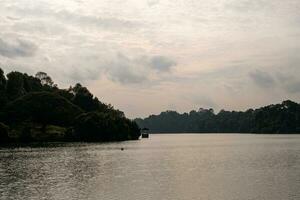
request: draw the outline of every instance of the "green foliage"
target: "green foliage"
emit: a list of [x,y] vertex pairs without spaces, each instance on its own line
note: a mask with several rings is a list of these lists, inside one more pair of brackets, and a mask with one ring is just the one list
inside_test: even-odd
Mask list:
[[72,100],[73,103],[78,106],[84,110],[88,112],[90,111],[97,110],[99,107],[99,101],[95,98],[93,96],[90,92],[86,87],[82,87],[81,84],[77,83],[74,88],[70,88],[70,93],[71,91],[74,95],[73,99]]
[[5,107],[8,101],[6,94],[6,92],[2,90],[0,90],[0,111]]
[[43,91],[44,89],[42,85],[40,80],[34,77],[30,76],[26,75],[28,74],[23,74],[24,84],[24,88],[27,93],[30,92],[34,92]]
[[48,73],[42,72],[38,72],[35,76],[35,78],[39,79],[42,85],[46,85],[51,87],[54,86],[54,82],[53,82],[51,77],[46,74]]
[[7,75],[8,79],[6,83],[6,87],[5,88],[6,94],[10,101],[22,96],[30,92],[47,91],[51,91],[51,89],[47,86],[43,86],[38,78],[33,77],[26,74],[23,74],[19,72],[12,72],[8,74]]
[[117,116],[112,113],[90,112],[82,114],[77,118],[75,127],[75,131],[76,135],[79,140],[88,141],[105,141],[120,140],[137,139],[140,135],[140,131],[137,124],[125,118],[121,118]]
[[8,74],[7,73],[7,78],[8,78],[6,86],[6,91],[7,95],[11,101],[12,100],[15,99],[25,94],[26,92],[24,86],[24,78],[22,73],[18,72],[12,72]]
[[10,139],[8,133],[9,135],[9,127],[3,123],[0,122],[0,143],[5,143],[10,142]]
[[271,105],[256,110],[250,109],[244,112],[229,111],[221,110],[218,114],[214,114],[213,109],[199,109],[199,111],[192,111],[189,113],[180,114],[174,111],[163,112],[158,115],[152,115],[144,119],[137,119],[135,120],[141,128],[148,127],[151,132],[172,133],[182,132],[199,133],[300,133],[300,105],[291,101],[285,101],[281,103],[283,104]]
[[1,91],[5,90],[6,86],[6,78],[4,74],[4,72],[0,67],[0,91]]
[[255,119],[255,126],[254,128],[255,132],[268,133],[299,133],[300,131],[300,105],[294,102],[287,100],[289,101],[285,101],[280,104],[272,105],[264,107],[260,109],[256,110]]
[[[43,72],[38,72],[35,77],[17,72],[12,72],[7,75],[7,81],[2,69],[0,67],[0,120],[5,122],[11,127],[9,139],[18,142],[47,141],[109,141],[134,139],[138,139],[140,135],[140,131],[136,123],[126,118],[123,112],[115,109],[109,104],[105,104],[99,101],[98,98],[93,96],[87,88],[79,84],[67,89],[59,89],[49,76]],[[4,130],[9,130],[2,127],[0,137],[5,138]]]
[[6,89],[6,81],[7,81],[3,71],[0,67],[0,111],[4,108],[7,102]]
[[32,93],[29,93],[15,100],[8,104],[5,110],[7,114],[9,123],[19,123],[28,120],[39,123],[44,124],[70,125],[72,124],[76,116],[82,112],[82,110],[64,98],[60,96],[53,93],[45,92],[36,92]]
[[30,134],[34,141],[63,141],[65,138],[67,132],[67,128],[59,126],[52,125],[44,126],[46,127],[36,125],[34,126],[32,126],[30,130]]

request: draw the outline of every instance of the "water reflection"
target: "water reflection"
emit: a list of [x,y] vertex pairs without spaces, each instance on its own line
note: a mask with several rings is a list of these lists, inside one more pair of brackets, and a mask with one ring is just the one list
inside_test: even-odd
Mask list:
[[153,135],[147,140],[99,144],[56,144],[49,147],[38,147],[4,148],[0,149],[0,199],[7,199],[102,199],[106,200],[119,199],[126,200],[155,199],[177,200],[188,199],[279,199],[300,199],[300,136],[295,135],[287,136],[255,135],[213,135]]

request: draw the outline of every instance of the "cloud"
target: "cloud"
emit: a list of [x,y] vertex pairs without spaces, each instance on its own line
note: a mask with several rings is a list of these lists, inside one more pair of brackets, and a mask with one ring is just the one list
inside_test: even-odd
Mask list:
[[86,81],[97,80],[99,77],[101,73],[101,70],[99,68],[95,67],[87,69],[79,68],[75,68],[75,66],[73,70],[64,74],[69,77],[74,81],[81,82],[81,83],[85,83]]
[[30,7],[9,7],[9,9],[14,11],[21,17],[25,18],[25,19],[29,17],[34,19],[34,18],[46,20],[45,19],[55,20],[55,22],[61,22],[65,24],[69,24],[80,27],[81,29],[84,27],[96,27],[118,32],[125,29],[132,29],[136,30],[141,24],[134,20],[130,20],[119,17],[100,16],[78,12],[74,12],[69,10],[63,9],[55,9],[49,6],[47,7],[37,4],[36,6]]
[[[190,0],[178,3],[158,0],[125,1],[68,0],[64,1],[55,0],[51,1],[42,0],[36,1],[0,0],[0,12],[2,16],[0,20],[0,63],[7,72],[15,70],[33,74],[39,71],[46,71],[60,85],[67,86],[71,83],[80,82],[95,88],[95,94],[106,98],[107,102],[111,102],[133,115],[138,113],[158,111],[171,103],[180,110],[189,110],[195,106],[212,107],[227,108],[243,109],[248,107],[291,97],[300,100],[299,71],[299,58],[298,54],[300,45],[298,37],[300,29],[299,23],[300,15],[297,9],[300,5],[300,1],[288,0],[282,4],[280,0],[241,0],[199,1]],[[139,108],[134,111],[123,103],[130,102]],[[105,88],[119,93],[111,96],[107,93]],[[285,77],[278,78],[276,72],[284,73]],[[167,97],[158,102],[153,100],[162,97]],[[183,96],[188,96],[192,98],[184,100]],[[200,97],[192,99],[197,93]],[[207,96],[212,99],[206,99],[201,96]],[[135,95],[123,96],[131,93]]]
[[268,2],[270,1],[258,0],[240,0],[236,1],[230,1],[230,2],[225,4],[225,8],[233,9],[233,10],[241,12],[254,11],[259,11],[266,8],[272,8],[272,3]]
[[217,105],[213,100],[208,97],[201,97],[203,98],[199,100],[199,104],[200,104],[207,107],[212,108],[216,108],[217,106]]
[[286,90],[290,93],[300,93],[300,81],[296,81],[298,82],[292,82],[290,83],[286,86]]
[[29,57],[34,56],[38,48],[37,47],[34,43],[27,41],[19,39],[18,39],[14,42],[7,42],[0,38],[0,55],[10,58],[19,57]]
[[150,7],[155,5],[159,4],[160,0],[147,0],[148,7],[149,5]]
[[300,82],[297,76],[294,75],[300,73],[296,71],[294,72],[277,72],[276,77],[280,83],[280,84],[285,91],[289,93],[295,94],[296,93],[300,93]]
[[45,35],[49,35],[52,39],[55,35],[56,36],[62,35],[66,33],[67,29],[64,25],[57,23],[53,23],[52,21],[46,20],[31,20],[29,21],[23,21],[17,22],[13,24],[12,29],[17,32],[30,33],[31,35],[35,33],[39,36]]
[[58,19],[61,20],[81,26],[84,25],[90,25],[99,27],[112,30],[127,29],[137,28],[139,24],[136,22],[128,20],[116,18],[114,17],[100,17],[93,15],[85,15],[75,14],[66,10],[63,10],[52,14]]
[[21,20],[21,18],[8,16],[6,18],[12,21],[16,21]]
[[298,73],[296,72],[294,73],[286,71],[287,72],[279,72],[275,73],[275,77],[266,72],[264,72],[260,70],[256,70],[256,71],[249,73],[249,75],[256,84],[262,88],[266,88],[267,89],[275,86],[286,92],[291,94],[300,93],[300,83],[299,79],[293,75]]
[[192,102],[196,104],[198,106],[206,108],[217,108],[218,106],[213,99],[208,96],[206,96],[202,94],[203,95],[195,95],[191,97]]
[[155,56],[150,59],[150,66],[154,69],[160,71],[170,71],[171,67],[175,66],[176,64],[176,62],[169,58],[162,56]]
[[108,77],[110,79],[113,81],[118,82],[122,84],[134,84],[143,82],[147,79],[147,75],[143,66],[137,64],[139,63],[134,60],[135,59],[131,59],[124,55],[120,53],[112,60],[112,61],[108,63],[105,70]]
[[150,80],[155,76],[157,77],[161,75],[157,72],[165,72],[170,71],[171,67],[176,65],[176,62],[171,59],[164,56],[150,56],[144,55],[132,58],[128,57],[120,53],[108,63],[105,68],[106,69],[106,73],[111,80],[124,84],[135,84],[144,82]]
[[271,75],[266,72],[259,70],[254,71],[249,73],[250,78],[254,81],[255,84],[262,88],[269,88],[275,85],[276,83],[274,79]]
[[146,76],[135,71],[134,70],[130,65],[124,64],[120,64],[118,69],[115,68],[115,69],[109,71],[109,73],[108,73],[111,80],[124,84],[134,84],[143,82],[147,79]]

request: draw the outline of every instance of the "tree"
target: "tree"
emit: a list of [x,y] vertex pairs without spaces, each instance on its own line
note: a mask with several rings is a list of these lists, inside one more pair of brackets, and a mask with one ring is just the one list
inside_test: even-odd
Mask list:
[[49,124],[65,126],[71,126],[76,118],[82,111],[81,109],[66,99],[60,96],[53,93],[47,92],[36,92],[27,94],[20,98],[8,104],[5,110],[7,117],[7,122],[11,124],[17,124],[22,123],[26,121],[38,123],[45,125]]
[[121,140],[138,139],[140,136],[140,129],[136,123],[128,119],[116,116],[112,113],[92,112],[84,113],[78,116],[76,120],[75,126],[75,130],[76,136],[80,141],[114,141],[118,140],[123,141]]
[[7,102],[6,89],[6,78],[2,69],[0,67],[0,110],[2,110],[5,106]]
[[134,122],[126,118],[123,112],[113,108],[113,106],[102,103],[85,87],[78,83],[75,86],[68,89],[60,89],[54,85],[52,80],[45,72],[38,72],[35,77],[18,72],[10,72],[7,76],[7,81],[2,69],[0,69],[0,119],[12,128],[9,130],[7,126],[0,123],[0,142],[8,141],[8,131],[13,131],[14,140],[18,142],[47,141],[73,141],[77,140],[82,141],[110,141],[134,139],[138,139],[140,134],[139,126]]
[[27,93],[30,92],[38,92],[43,90],[43,86],[40,79],[36,78],[37,77],[30,76],[26,74],[24,74],[24,88]]
[[12,100],[17,98],[25,94],[26,92],[25,88],[24,87],[24,76],[22,73],[18,72],[9,72],[11,73],[7,74],[7,78],[8,78],[6,86],[6,93],[9,99]]
[[4,72],[0,67],[0,91],[1,91],[5,90],[6,86],[6,78],[4,74]]
[[182,114],[172,111],[167,111],[157,115],[152,115],[144,119],[136,119],[135,121],[138,123],[139,127],[146,127],[150,128],[151,132],[162,132],[169,133],[180,132],[219,133],[300,133],[300,104],[288,100],[279,104],[266,106],[255,110],[249,108],[246,112],[236,111],[228,111],[222,110],[217,114],[214,113],[213,109],[207,109],[201,108],[197,111],[193,110],[191,112]]
[[9,132],[9,127],[6,125],[0,122],[0,143],[6,143],[11,141],[11,140],[8,134]]
[[73,103],[78,106],[84,110],[88,112],[98,110],[100,102],[99,103],[98,99],[93,97],[93,96],[87,88],[82,86],[81,84],[77,83],[75,86],[70,88],[70,91],[74,96],[72,100]]
[[53,82],[51,77],[46,74],[48,73],[42,72],[37,72],[35,76],[36,78],[40,80],[42,85],[51,86],[49,87],[57,86],[53,84],[55,83]]

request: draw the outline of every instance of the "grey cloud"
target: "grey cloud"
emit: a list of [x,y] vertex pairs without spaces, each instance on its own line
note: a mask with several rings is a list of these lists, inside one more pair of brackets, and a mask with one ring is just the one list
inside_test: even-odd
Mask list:
[[14,42],[7,42],[0,38],[0,55],[11,58],[18,57],[29,57],[34,56],[37,50],[37,46],[33,43],[28,41],[18,39]]
[[130,58],[122,54],[118,54],[116,58],[112,59],[114,60],[108,64],[107,63],[106,72],[111,80],[125,84],[134,84],[141,83],[152,79],[149,77],[154,74],[159,75],[157,72],[166,72],[170,71],[171,67],[176,65],[175,61],[171,59],[164,56],[141,56],[134,58]]
[[134,84],[143,82],[148,79],[147,78],[146,74],[143,70],[142,66],[140,66],[134,60],[127,57],[122,54],[118,54],[115,59],[106,66],[106,72],[109,78],[113,81],[118,82],[124,84]]
[[7,16],[6,18],[12,21],[17,21],[22,19],[20,18],[9,16]]
[[151,6],[149,7],[159,4],[160,0],[148,0],[147,2],[148,6]]
[[213,99],[212,99],[208,96],[200,95],[202,96],[197,95],[199,96],[193,96],[192,98],[192,102],[196,104],[201,107],[208,108],[217,108],[218,106]]
[[99,71],[99,67],[94,67],[94,68],[87,70],[89,69],[74,69],[69,73],[65,74],[68,76],[73,80],[77,82],[82,82],[84,83],[85,81],[96,80],[99,78],[101,71],[100,69]]
[[300,93],[300,81],[294,76],[292,72],[287,71],[283,73],[284,72],[278,72],[273,76],[266,72],[260,71],[261,70],[257,70],[255,71],[250,73],[249,75],[257,85],[263,88],[268,88],[276,86],[276,87],[281,89],[287,92],[288,93]]
[[277,72],[276,77],[280,83],[280,84],[285,91],[289,93],[300,93],[300,82],[298,78],[293,74],[297,74],[300,72],[294,71],[296,72],[286,71],[284,72]]
[[231,9],[237,11],[243,12],[252,11],[259,11],[266,8],[272,8],[272,3],[268,2],[270,1],[260,0],[239,0],[237,1],[231,1],[225,5],[226,8]]
[[104,17],[93,15],[87,15],[85,14],[72,12],[64,9],[59,11],[52,9],[49,7],[41,7],[35,6],[37,7],[28,8],[16,7],[10,7],[10,9],[14,10],[18,15],[43,18],[53,18],[58,21],[62,21],[74,25],[82,27],[93,26],[111,30],[128,29],[132,29],[132,28],[136,29],[140,25],[137,21],[123,19],[114,17]]
[[260,87],[265,88],[269,88],[275,85],[276,83],[274,78],[268,73],[260,70],[255,70],[257,71],[251,72],[249,74],[250,78],[254,81],[254,83],[258,85]]
[[286,86],[286,90],[290,93],[300,93],[300,81],[296,82],[292,82],[290,83]]
[[171,67],[175,66],[176,64],[176,62],[169,58],[162,56],[155,56],[150,59],[150,66],[154,69],[160,71],[170,71]]
[[136,22],[123,19],[113,18],[105,18],[96,16],[88,15],[80,15],[73,13],[70,12],[66,10],[64,10],[54,13],[54,14],[57,18],[66,21],[76,24],[81,25],[92,25],[108,29],[114,29],[127,28],[125,29],[132,28],[136,28],[139,24]]
[[130,65],[122,64],[118,66],[120,68],[109,71],[109,73],[111,80],[122,83],[123,84],[132,84],[144,82],[147,78],[142,74],[139,74],[133,71]]
[[63,25],[58,23],[53,23],[52,21],[40,20],[30,20],[32,21],[28,21],[16,22],[12,27],[14,31],[19,32],[35,33],[35,32],[39,34],[51,35],[51,37],[52,37],[58,34],[60,35],[66,32],[67,28]]

